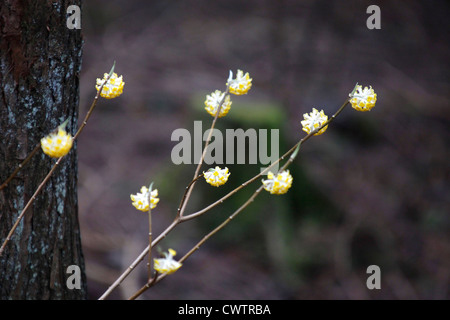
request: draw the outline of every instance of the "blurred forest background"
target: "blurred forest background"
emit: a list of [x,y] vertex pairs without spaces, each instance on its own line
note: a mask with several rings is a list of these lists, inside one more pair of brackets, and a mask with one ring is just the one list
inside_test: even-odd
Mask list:
[[[330,125],[326,133],[305,143],[290,170],[294,178],[293,186],[285,196],[271,196],[265,191],[242,213],[187,260],[182,268],[143,295],[144,299],[450,299],[449,139],[449,27],[450,5],[448,1],[194,1],[110,1],[88,0],[82,9],[83,54],[80,117],[84,116],[95,94],[95,79],[108,72],[115,60],[117,73],[124,76],[124,94],[118,99],[100,101],[91,120],[78,141],[79,167],[79,210],[90,299],[97,299],[147,245],[147,216],[132,207],[129,195],[153,181],[160,194],[160,202],[153,215],[154,235],[159,234],[173,219],[184,189],[192,177],[196,165],[173,165],[170,152],[177,142],[171,141],[171,133],[179,127],[193,131],[193,120],[203,120],[203,130],[209,128],[212,119],[204,110],[205,95],[217,89],[224,90],[229,70],[242,69],[253,77],[253,87],[246,96],[234,97],[230,114],[219,121],[218,129],[280,128],[280,155],[303,136],[300,121],[314,107],[330,115],[337,110],[357,82],[364,86],[372,85],[379,98],[372,112],[360,113],[349,107]],[[258,186],[257,182],[199,219],[182,224],[158,245],[161,250],[176,249],[180,257],[243,203]],[[257,173],[262,165],[227,165],[232,173],[228,183],[219,189],[201,183],[196,185],[187,213],[201,209]],[[146,266],[143,262],[109,298],[126,299],[146,282]],[[381,8],[381,30],[368,30],[366,8],[373,3]],[[381,269],[381,290],[367,290],[368,265],[378,265]]]

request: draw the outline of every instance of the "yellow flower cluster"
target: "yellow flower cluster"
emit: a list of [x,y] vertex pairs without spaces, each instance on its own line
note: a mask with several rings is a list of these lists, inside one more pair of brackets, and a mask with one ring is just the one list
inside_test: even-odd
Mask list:
[[251,79],[248,72],[244,74],[242,70],[237,70],[237,74],[235,79],[233,79],[233,74],[231,70],[226,85],[230,87],[229,88],[230,93],[237,95],[242,95],[247,93],[250,89],[252,85],[252,77]]
[[365,87],[363,90],[361,85],[356,85],[356,91],[348,95],[351,97],[350,102],[353,108],[357,110],[358,111],[370,111],[375,105],[377,99],[377,95],[374,91],[371,86],[369,88]]
[[157,272],[171,274],[178,270],[182,265],[181,263],[172,258],[176,255],[176,251],[172,249],[168,249],[168,253],[164,253],[165,258],[155,259],[154,260],[154,268]]
[[219,167],[217,165],[214,169],[210,168],[207,172],[203,172],[204,177],[207,183],[211,184],[210,185],[218,187],[226,183],[230,174],[227,167],[226,166],[224,170]]
[[[225,93],[223,93],[219,90],[217,90],[206,97],[205,106],[206,111],[212,116],[215,117],[216,113],[217,113],[218,107],[223,98]],[[221,108],[219,112],[218,117],[222,117],[226,115],[229,111],[232,103],[228,94],[225,98],[224,102],[222,103]]]
[[268,179],[262,181],[264,186],[264,189],[272,194],[283,194],[287,192],[288,190],[292,185],[293,179],[291,175],[288,170],[282,172],[277,174],[277,176],[275,176],[270,170],[268,173],[267,177]]
[[[223,93],[219,90],[217,90],[206,96],[205,105],[205,109],[211,116],[215,117],[219,107],[220,102],[223,100],[218,116],[219,117],[223,117],[227,115],[231,107],[232,102],[229,95],[224,98],[225,93]],[[233,73],[231,70],[226,84],[229,88],[229,92],[236,95],[242,95],[247,93],[250,89],[252,85],[250,77],[248,71],[245,75],[242,70],[238,70],[237,74],[235,79],[233,79]]]
[[[304,119],[306,120],[301,121],[301,123],[303,127],[303,131],[307,132],[308,134],[313,131],[313,130],[322,126],[328,119],[328,118],[321,109],[320,113],[317,109],[313,108],[312,112],[308,114],[309,113],[304,113]],[[323,134],[326,130],[328,126],[327,124],[325,127],[324,127],[316,133],[313,135],[319,135]]]
[[63,156],[67,154],[70,150],[73,144],[73,139],[70,134],[66,133],[66,131],[59,126],[57,133],[52,133],[45,137],[41,139],[41,147],[44,153],[54,158],[58,158]]
[[157,198],[158,194],[158,190],[156,189],[152,190],[151,195],[150,193],[151,199],[149,204],[149,190],[146,186],[142,186],[140,190],[142,192],[135,194],[137,195],[130,195],[130,197],[132,201],[132,205],[138,210],[145,212],[149,211],[149,209],[154,209],[159,201],[159,198]]
[[[102,90],[100,94],[103,98],[110,99],[115,98],[119,96],[123,93],[123,90],[125,82],[123,81],[122,76],[118,77],[117,73],[113,73],[106,83],[104,85]],[[99,91],[102,85],[106,80],[109,74],[105,73],[103,79],[101,79],[97,78],[96,83],[96,87],[97,91]]]

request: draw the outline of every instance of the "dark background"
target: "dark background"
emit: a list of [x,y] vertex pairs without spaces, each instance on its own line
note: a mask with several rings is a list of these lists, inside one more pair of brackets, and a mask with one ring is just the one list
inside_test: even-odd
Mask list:
[[[116,60],[116,72],[125,78],[124,94],[120,98],[100,101],[91,120],[78,141],[79,163],[79,208],[90,299],[97,299],[147,245],[147,216],[132,207],[129,196],[153,180],[160,193],[160,202],[153,215],[154,235],[159,234],[173,219],[184,189],[192,177],[196,165],[174,165],[171,160],[171,133],[178,128],[193,130],[193,120],[203,120],[203,131],[208,128],[212,119],[203,109],[204,96],[217,89],[224,90],[229,70],[242,69],[253,77],[253,87],[246,96],[232,96],[233,104],[229,115],[219,121],[218,128],[279,128],[281,155],[304,135],[299,121],[314,107],[330,115],[342,104],[356,83],[373,87],[379,97],[372,112],[360,113],[349,107],[330,125],[326,133],[306,142],[291,169],[295,184],[285,196],[272,196],[265,192],[237,218],[186,261],[182,268],[142,295],[148,299],[450,299],[449,168],[449,56],[448,33],[449,1],[226,1],[89,1],[82,7],[82,31],[84,38],[80,115],[84,116],[95,94],[95,79],[107,72]],[[159,244],[160,250],[177,249],[179,258],[245,201],[257,187],[258,182],[203,217],[181,225]],[[197,184],[186,213],[197,211],[256,174],[262,165],[227,165],[231,172],[229,182],[221,188],[213,188],[203,183]],[[127,298],[145,283],[146,269],[142,263],[110,298]],[[381,30],[368,30],[366,8],[373,3],[381,8]],[[378,265],[381,269],[381,290],[367,290],[368,265]]]

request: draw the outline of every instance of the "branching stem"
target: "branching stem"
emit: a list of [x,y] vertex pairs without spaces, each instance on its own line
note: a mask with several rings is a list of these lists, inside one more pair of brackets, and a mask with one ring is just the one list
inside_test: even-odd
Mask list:
[[[201,210],[186,216],[183,216],[184,209],[192,190],[192,187],[201,176],[198,175],[207,147],[207,143],[193,179],[186,189],[179,207],[176,217],[172,223],[153,241],[152,245],[155,246],[161,240],[180,223],[193,219],[203,214],[219,204],[244,187],[255,181],[270,170],[270,168],[286,158],[287,156],[292,155],[279,171],[285,170],[293,161],[296,157],[302,143],[309,139],[323,128],[329,124],[339,115],[349,102],[348,98],[339,109],[325,122],[319,127],[312,131],[299,141],[289,150],[282,156],[263,171],[239,186],[220,199]],[[248,200],[226,220],[207,235],[183,257],[178,262],[183,262],[213,235],[227,224],[249,204],[253,201],[263,188],[261,185]],[[105,292],[98,300],[104,300],[134,269],[143,259],[148,252],[150,246],[148,246],[109,288]],[[152,279],[143,287],[133,295],[130,299],[135,299],[149,288],[164,278],[167,274],[159,274]],[[218,116],[218,112],[213,122],[212,129]],[[220,102],[218,111],[223,101]],[[208,143],[211,137],[207,138]]]

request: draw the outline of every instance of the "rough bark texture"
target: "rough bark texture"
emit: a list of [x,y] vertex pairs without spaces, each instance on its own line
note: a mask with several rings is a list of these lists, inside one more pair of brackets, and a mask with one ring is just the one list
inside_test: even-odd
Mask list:
[[[39,143],[40,139],[70,117],[66,130],[74,134],[77,126],[79,95],[79,77],[82,47],[81,30],[66,28],[67,10],[68,5],[81,5],[80,1],[55,1],[5,0],[0,3],[0,182],[4,181],[33,148]],[[0,259],[0,299],[84,299],[87,294],[77,212],[77,160],[75,144],[27,212]],[[0,194],[0,238],[2,242],[21,211],[55,161],[39,151]],[[67,289],[66,282],[71,273],[66,273],[68,265],[78,265],[81,269],[81,289]]]

